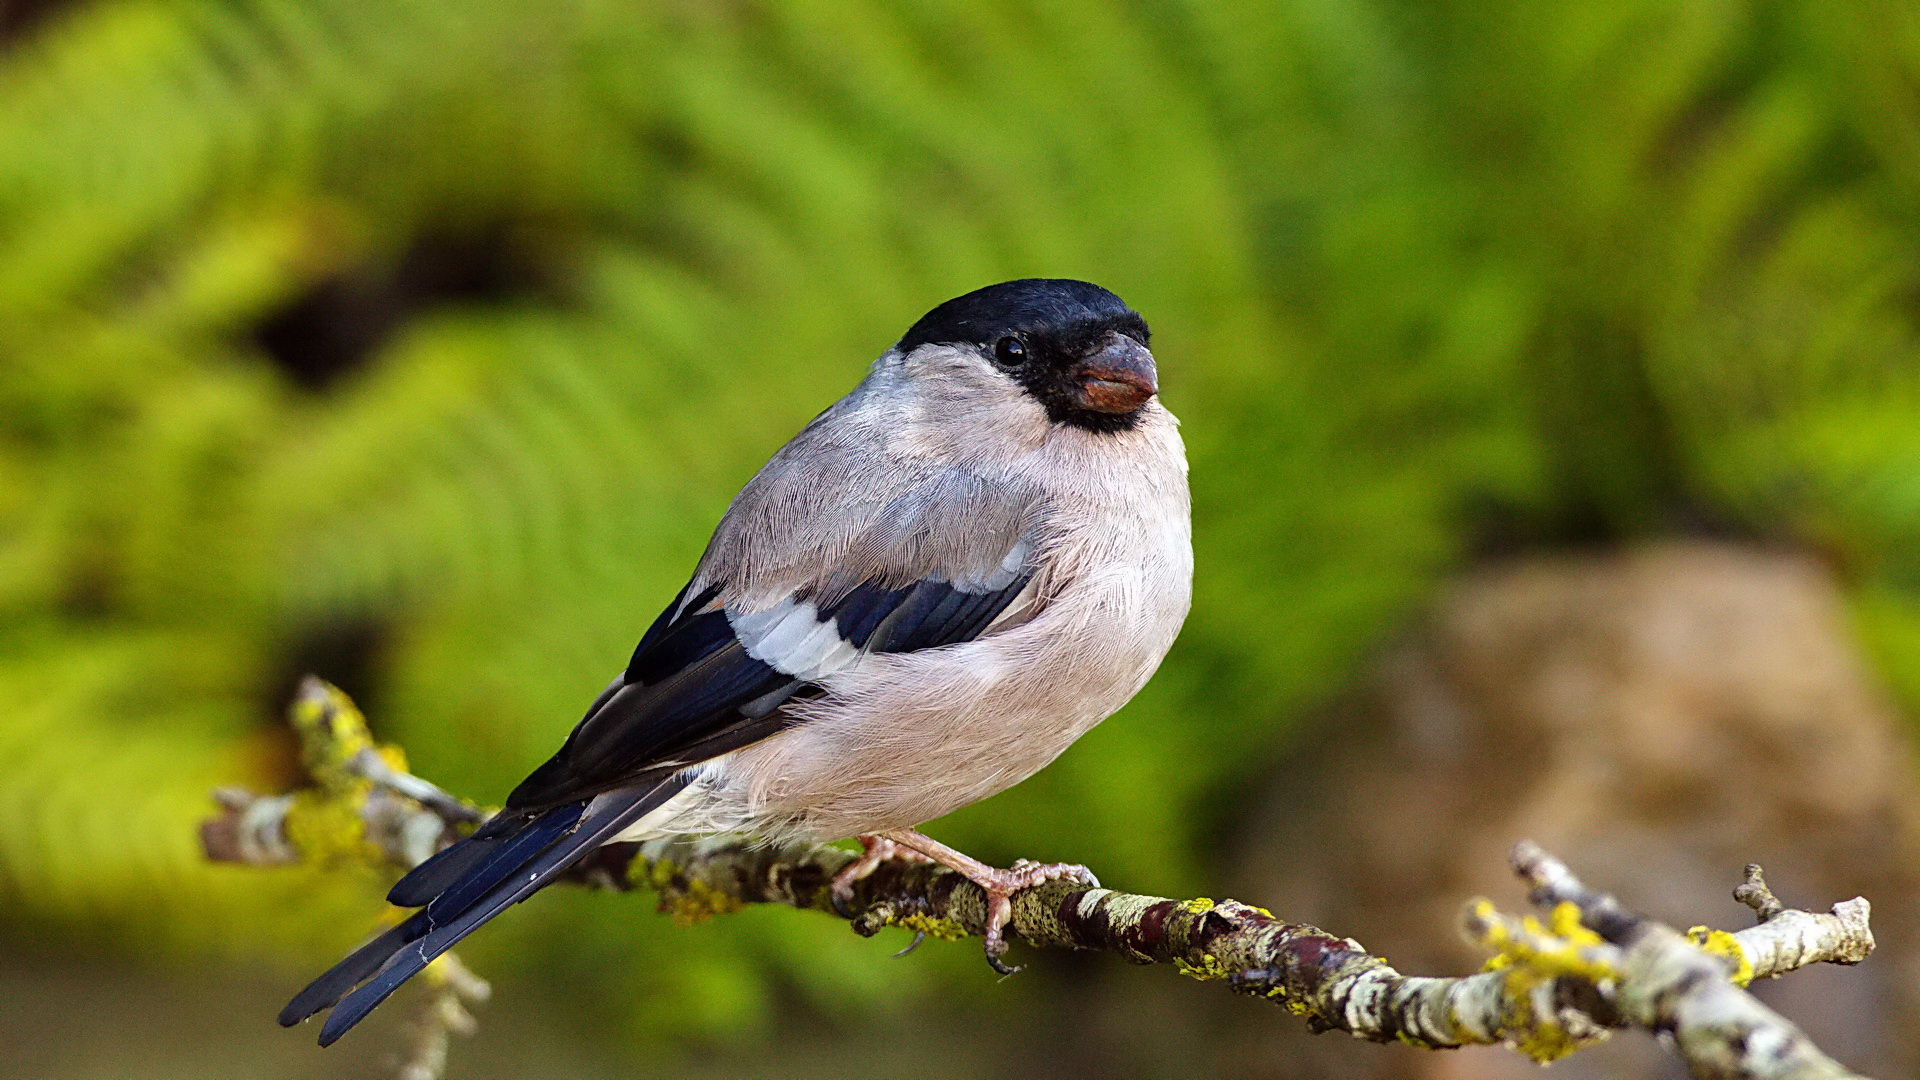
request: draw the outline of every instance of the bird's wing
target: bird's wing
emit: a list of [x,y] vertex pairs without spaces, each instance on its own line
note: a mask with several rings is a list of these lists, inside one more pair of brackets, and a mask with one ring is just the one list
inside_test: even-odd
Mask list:
[[1043,558],[1040,500],[1034,492],[951,468],[880,477],[864,462],[828,454],[814,459],[804,479],[781,474],[779,457],[736,499],[692,581],[641,639],[625,672],[601,695],[558,753],[516,788],[506,805],[529,812],[585,798],[675,766],[695,763],[772,735],[788,722],[779,707],[793,696],[819,694],[820,681],[859,662],[865,654],[914,651],[966,641],[1033,609],[1032,603],[1008,610],[1034,581]]

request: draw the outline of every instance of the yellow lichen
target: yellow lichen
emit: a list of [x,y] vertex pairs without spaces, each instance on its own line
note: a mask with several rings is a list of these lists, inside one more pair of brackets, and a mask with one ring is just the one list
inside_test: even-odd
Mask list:
[[1213,910],[1216,905],[1210,898],[1201,897],[1181,902],[1181,907],[1188,912],[1196,915],[1205,914]]
[[650,888],[659,894],[661,911],[680,925],[695,925],[716,916],[742,910],[745,904],[732,895],[695,877],[685,876],[683,866],[664,858],[649,860],[636,858],[627,869],[629,884]]
[[1543,978],[1573,976],[1596,982],[1618,976],[1609,965],[1595,957],[1590,950],[1605,943],[1598,935],[1580,924],[1578,908],[1566,901],[1553,908],[1546,926],[1531,915],[1521,919],[1521,933],[1513,933],[1489,901],[1479,900],[1473,904],[1473,915],[1484,927],[1480,942],[1497,953],[1488,961],[1485,970],[1524,969]]
[[889,920],[897,926],[943,940],[954,941],[963,940],[969,936],[964,926],[956,920],[936,917],[920,913],[914,913]]
[[384,860],[383,853],[368,837],[360,810],[368,784],[363,783],[361,789],[350,795],[326,794],[310,790],[296,793],[285,819],[284,829],[288,843],[301,854],[302,860],[319,865],[336,865],[342,862],[377,864]]
[[1549,929],[1554,935],[1570,939],[1578,939],[1584,936],[1589,943],[1598,943],[1602,940],[1596,933],[1582,926],[1579,908],[1571,901],[1562,901],[1551,910],[1549,917]]
[[1510,1045],[1518,1052],[1543,1065],[1567,1056],[1599,1039],[1593,1038],[1584,1039],[1575,1037],[1559,1022],[1549,1019],[1541,1019],[1527,1030],[1521,1037],[1510,1041]]
[[648,861],[637,857],[628,867],[628,882],[637,887],[649,888],[664,893],[672,889],[676,877],[680,872],[680,867],[665,858]]
[[1480,943],[1494,951],[1484,970],[1502,972],[1502,1027],[1512,1048],[1542,1064],[1564,1057],[1592,1041],[1575,1036],[1552,1014],[1550,1002],[1545,1010],[1539,1006],[1540,991],[1555,978],[1572,976],[1598,983],[1618,976],[1615,971],[1595,954],[1595,947],[1605,943],[1596,933],[1581,925],[1578,907],[1566,901],[1554,907],[1545,925],[1532,916],[1521,918],[1518,931],[1484,898],[1471,905],[1470,919],[1480,930]]
[[1580,1048],[1580,1043],[1571,1036],[1555,1016],[1538,1008],[1537,994],[1554,977],[1529,967],[1517,957],[1509,957],[1503,981],[1501,1029],[1509,1046],[1538,1063],[1545,1064],[1565,1056]]
[[1727,931],[1711,929],[1705,926],[1694,926],[1687,931],[1687,939],[1704,952],[1727,959],[1733,967],[1729,977],[1735,985],[1745,987],[1751,982],[1755,974],[1753,964],[1736,937]]
[[1314,1007],[1309,1002],[1294,994],[1285,986],[1273,986],[1266,990],[1264,996],[1270,1000],[1275,1000],[1291,1014],[1301,1016],[1314,1014]]
[[334,792],[344,792],[363,782],[348,766],[362,750],[375,748],[363,716],[347,695],[329,684],[313,678],[302,690],[291,710],[291,722],[300,737],[303,763],[322,789]]
[[739,899],[696,878],[661,890],[662,910],[679,925],[688,926],[698,924],[716,916],[742,910],[745,906]]
[[1231,973],[1213,954],[1202,954],[1200,964],[1192,964],[1181,958],[1175,958],[1174,962],[1177,970],[1182,974],[1200,981],[1209,981],[1227,978]]
[[381,744],[376,747],[376,751],[384,762],[395,772],[404,774],[409,773],[408,760],[402,748],[392,744]]

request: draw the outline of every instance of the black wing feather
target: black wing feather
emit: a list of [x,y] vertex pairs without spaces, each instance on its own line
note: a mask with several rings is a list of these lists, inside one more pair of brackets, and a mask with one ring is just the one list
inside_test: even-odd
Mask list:
[[[753,719],[742,715],[739,708],[781,688],[799,687],[799,681],[748,655],[730,635],[709,652],[653,682],[629,682],[614,692],[574,730],[559,752],[516,787],[507,800],[508,808],[534,810],[587,797],[629,782],[635,775],[677,760],[684,748]],[[662,638],[662,646],[676,649],[685,643],[670,634]]]
[[[844,638],[873,652],[890,653],[917,651],[968,640],[978,636],[1024,589],[1032,577],[1031,572],[1020,575],[1002,589],[977,593],[959,589],[946,582],[922,581],[902,589],[882,590],[869,585],[858,586],[834,611]],[[855,613],[851,619],[842,615],[843,610]]]

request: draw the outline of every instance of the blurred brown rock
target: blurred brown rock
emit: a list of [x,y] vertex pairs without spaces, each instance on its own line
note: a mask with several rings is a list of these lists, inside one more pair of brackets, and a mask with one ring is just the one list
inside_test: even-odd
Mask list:
[[[1758,989],[1843,1063],[1879,1076],[1911,1075],[1917,1035],[1913,946],[1917,802],[1905,722],[1885,700],[1851,644],[1846,607],[1826,567],[1797,553],[1688,541],[1610,555],[1520,561],[1474,574],[1442,599],[1428,626],[1385,656],[1373,686],[1330,713],[1321,732],[1294,754],[1239,840],[1232,893],[1357,939],[1410,974],[1454,974],[1475,971],[1482,960],[1454,931],[1463,900],[1482,894],[1511,909],[1524,903],[1504,864],[1511,843],[1530,836],[1566,859],[1586,880],[1675,925],[1747,926],[1752,916],[1729,898],[1746,861],[1760,862],[1785,903],[1817,910],[1857,894],[1871,899],[1880,951],[1858,969],[1813,968]],[[1230,1021],[1231,1066],[1244,1076],[1345,1078],[1502,1078],[1539,1076],[1537,1067],[1502,1049],[1436,1054],[1308,1036],[1279,1017]],[[1628,1034],[1552,1066],[1556,1079],[1684,1076],[1649,1039]]]

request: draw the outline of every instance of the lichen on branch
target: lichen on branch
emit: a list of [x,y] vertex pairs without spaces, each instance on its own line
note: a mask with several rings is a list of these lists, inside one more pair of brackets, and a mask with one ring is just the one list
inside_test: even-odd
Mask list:
[[[1279,1004],[1314,1030],[1434,1049],[1501,1043],[1542,1062],[1565,1056],[1621,1027],[1667,1033],[1695,1076],[1720,1080],[1828,1080],[1853,1076],[1741,987],[1752,978],[1777,976],[1814,962],[1859,963],[1873,948],[1866,900],[1849,900],[1824,915],[1784,908],[1753,866],[1735,896],[1754,909],[1761,923],[1736,933],[1697,928],[1688,935],[1632,912],[1606,894],[1587,889],[1563,863],[1524,842],[1514,848],[1514,865],[1548,918],[1503,914],[1483,899],[1467,905],[1462,928],[1493,954],[1486,971],[1461,977],[1407,976],[1353,941],[1237,901],[1140,896],[1062,879],[1014,893],[1009,929],[1031,945],[1099,951],[1139,964],[1169,964],[1188,976]],[[410,868],[486,814],[407,772],[398,748],[376,746],[347,696],[310,678],[293,708],[313,786],[290,795],[260,797],[229,788],[215,794],[223,812],[201,827],[210,859],[261,865],[351,861]],[[863,936],[892,926],[948,940],[984,934],[987,901],[979,888],[957,873],[925,862],[888,861],[854,884],[851,900],[838,902],[828,886],[856,854],[831,845],[771,845],[744,838],[717,837],[604,846],[568,873],[567,881],[592,887],[657,891],[663,911],[681,922],[695,922],[754,904],[772,903],[844,917]],[[486,985],[454,962],[434,981],[421,1052],[406,1066],[410,1080],[436,1078],[445,1055],[445,1032],[470,1026],[462,1003],[483,999]]]

